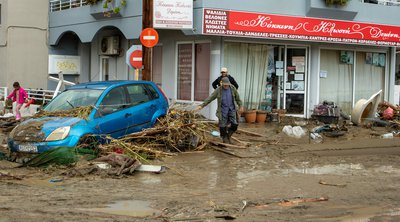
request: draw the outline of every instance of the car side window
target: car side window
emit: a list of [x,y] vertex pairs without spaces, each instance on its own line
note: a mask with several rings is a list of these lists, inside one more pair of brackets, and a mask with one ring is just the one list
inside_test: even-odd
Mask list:
[[126,96],[124,87],[121,86],[113,89],[107,93],[107,94],[103,99],[99,107],[99,115],[107,115],[118,111],[123,109],[127,107],[128,104]]
[[156,99],[159,98],[159,95],[155,88],[151,85],[150,84],[146,84],[146,87],[149,91],[151,95],[152,99]]
[[131,85],[127,86],[127,88],[129,100],[132,106],[150,101],[151,99],[151,97],[146,89],[143,84],[133,84],[135,85]]

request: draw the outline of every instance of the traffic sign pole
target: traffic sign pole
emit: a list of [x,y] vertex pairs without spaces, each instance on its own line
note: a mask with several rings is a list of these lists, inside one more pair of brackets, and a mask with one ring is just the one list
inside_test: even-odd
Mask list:
[[135,69],[135,75],[134,79],[137,80],[139,80],[139,69]]

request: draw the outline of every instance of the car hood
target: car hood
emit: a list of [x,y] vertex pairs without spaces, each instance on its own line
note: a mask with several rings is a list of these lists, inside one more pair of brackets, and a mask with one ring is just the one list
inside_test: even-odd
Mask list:
[[52,132],[59,127],[72,126],[77,124],[84,119],[73,117],[42,117],[40,118],[35,118],[29,119],[19,124],[15,129],[11,136],[16,140],[21,141],[38,141],[36,142],[42,141]]

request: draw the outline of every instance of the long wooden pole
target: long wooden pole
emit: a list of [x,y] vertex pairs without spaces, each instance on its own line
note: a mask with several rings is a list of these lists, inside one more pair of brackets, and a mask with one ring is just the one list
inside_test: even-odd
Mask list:
[[[152,79],[152,48],[143,47],[143,65],[144,67],[142,71],[142,80],[147,80],[151,81]],[[142,0],[143,4],[142,28],[143,30],[146,28],[152,28],[153,26],[153,0]]]

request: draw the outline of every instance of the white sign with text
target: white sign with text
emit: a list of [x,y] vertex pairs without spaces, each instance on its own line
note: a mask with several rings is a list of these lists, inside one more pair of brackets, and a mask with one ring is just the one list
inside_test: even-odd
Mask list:
[[193,0],[153,0],[153,28],[172,29],[193,29]]
[[80,56],[73,56],[53,55],[49,55],[49,73],[51,74],[55,74],[61,72],[64,74],[80,74]]

